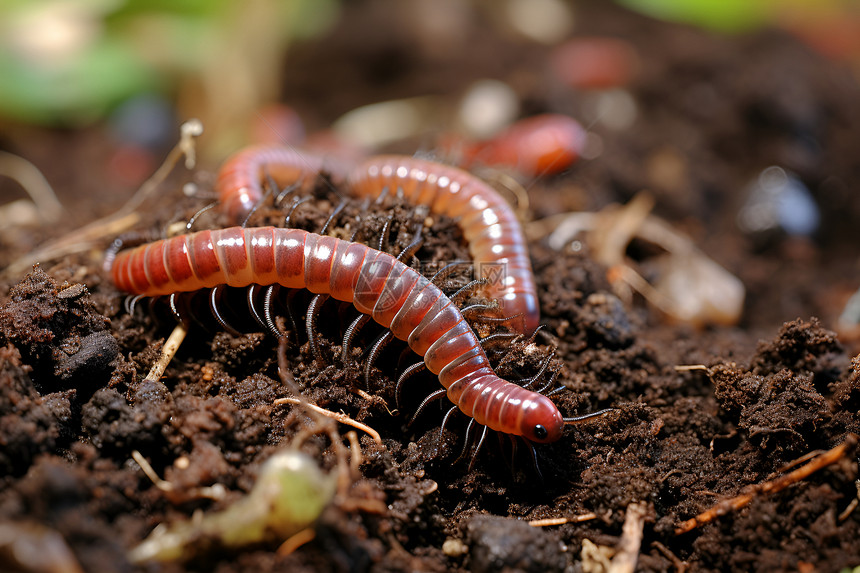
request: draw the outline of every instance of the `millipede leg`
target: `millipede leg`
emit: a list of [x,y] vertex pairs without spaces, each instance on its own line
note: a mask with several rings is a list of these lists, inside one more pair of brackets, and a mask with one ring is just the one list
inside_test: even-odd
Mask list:
[[[264,287],[257,285],[252,285],[247,289],[246,298],[247,306],[255,321],[263,328],[268,331],[278,339],[283,335],[278,330],[272,315],[272,301],[273,293],[277,285],[271,285]],[[262,298],[262,305],[262,309],[258,308],[260,303],[258,298]],[[258,293],[263,292],[262,297]]]
[[[470,315],[478,311],[498,310],[497,306],[493,304],[479,303],[475,303],[460,309],[463,316]],[[507,319],[504,317],[482,317],[478,316],[475,318],[484,318],[493,319],[497,322],[502,322]],[[519,335],[519,333],[515,333],[515,335]]]
[[172,314],[176,320],[180,324],[184,322],[184,318],[181,313],[177,304],[178,293],[171,293],[168,298],[168,304]]
[[501,343],[509,341],[522,335],[518,334],[520,333],[506,332],[492,334],[480,339],[479,342],[484,349],[491,348]]
[[[439,433],[439,445],[441,445],[444,435],[445,428],[452,414],[458,410],[457,406],[452,406],[446,413],[443,418]],[[438,455],[439,451],[439,447],[437,444],[435,455]]]
[[395,403],[398,408],[400,408],[402,393],[402,385],[404,381],[416,374],[425,370],[427,365],[422,361],[421,362],[417,362],[409,366],[399,377],[396,383],[395,390]]
[[145,297],[142,295],[136,295],[134,296],[127,296],[124,300],[124,308],[127,314],[132,315],[139,301]]
[[457,458],[453,463],[456,464],[464,458],[473,438],[473,433],[476,423],[474,418],[470,418],[466,430],[463,447],[460,454]]
[[273,299],[278,289],[277,285],[270,285],[265,288],[263,296],[263,320],[266,326],[276,339],[285,335],[279,331],[273,317],[272,308]]
[[196,212],[188,221],[186,225],[186,230],[190,233],[193,229],[194,225],[200,216],[217,206],[220,202],[216,201],[203,207]]
[[479,439],[476,446],[473,451],[468,468],[468,471],[472,471],[474,467],[478,455],[488,432],[488,427],[483,425],[483,430]]
[[[542,364],[538,372],[531,377],[518,380],[510,380],[525,388],[530,388],[546,371],[555,353],[551,353]],[[557,377],[559,372],[555,372],[549,383],[550,385]]]
[[412,242],[403,249],[397,256],[397,260],[408,264],[408,260],[416,253],[423,243],[423,239],[421,236],[421,228],[419,227]]
[[531,456],[535,470],[542,484],[544,481],[543,475],[540,469],[537,451],[534,445],[529,441],[524,439],[523,441],[528,445],[531,453]]
[[411,425],[424,409],[428,404],[436,400],[440,399],[446,395],[446,389],[440,389],[433,392],[425,398],[416,410],[416,411],[409,421],[407,425]]
[[385,200],[389,194],[390,190],[389,186],[385,186],[374,201],[375,205],[381,205]]
[[322,235],[326,235],[328,231],[330,226],[343,209],[344,209],[348,202],[346,199],[343,199],[335,208],[331,213],[321,229],[318,234]]
[[560,371],[555,371],[551,376],[547,383],[535,392],[546,395],[545,393],[550,387],[554,385],[559,375]]
[[321,294],[317,294],[311,300],[308,306],[306,317],[306,328],[310,349],[314,357],[322,364],[323,359],[321,350],[316,340],[316,326],[321,306],[329,297],[329,295]]
[[451,295],[449,297],[451,301],[459,306],[462,301],[479,287],[485,285],[488,281],[485,279],[475,279],[461,287]]
[[361,314],[347,327],[343,337],[341,358],[344,366],[350,358],[352,343],[359,330],[372,318],[369,315]]
[[472,265],[471,261],[455,261],[445,265],[430,278],[430,282],[437,286],[439,286],[441,282],[449,276],[459,267],[466,265]]
[[390,343],[393,338],[393,334],[390,330],[386,330],[380,338],[372,346],[366,360],[364,374],[366,387],[369,388],[372,368],[379,355],[386,346]]
[[[274,201],[274,205],[279,208],[285,198],[296,190],[300,188],[300,183],[296,182],[285,187],[277,196]],[[270,180],[270,184],[273,185],[273,189],[278,187],[274,180]]]
[[216,320],[222,328],[234,336],[241,336],[241,333],[234,327],[226,321],[219,308],[223,294],[224,287],[222,284],[211,289],[209,296],[209,304],[211,312]]
[[380,235],[378,243],[377,250],[381,251],[385,251],[384,247],[387,245],[389,239],[390,233],[391,225],[393,221],[393,215],[389,215],[384,224]]
[[303,198],[294,198],[289,209],[287,214],[284,220],[284,227],[291,227],[291,218],[298,206],[310,200],[312,197],[305,197]]
[[511,445],[511,451],[510,455],[511,457],[510,470],[514,476],[516,473],[516,455],[518,450],[518,446],[519,440],[509,435],[508,435]]
[[246,303],[250,313],[259,326],[266,328],[267,327],[261,313],[257,308],[256,297],[261,288],[260,285],[253,284],[246,288]]

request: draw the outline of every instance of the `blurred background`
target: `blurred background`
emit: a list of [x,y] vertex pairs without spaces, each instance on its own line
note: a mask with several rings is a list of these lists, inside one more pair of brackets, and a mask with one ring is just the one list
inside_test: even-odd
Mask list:
[[[198,117],[206,129],[199,141],[200,165],[211,174],[228,154],[250,143],[279,143],[348,158],[381,150],[423,154],[469,167],[486,164],[510,171],[531,194],[534,219],[569,211],[595,211],[647,189],[656,198],[655,212],[673,222],[754,288],[773,282],[774,270],[761,260],[779,260],[786,273],[813,273],[835,257],[844,262],[825,306],[833,316],[856,287],[856,251],[851,240],[860,212],[855,189],[860,178],[857,73],[860,68],[860,3],[850,0],[620,0],[613,2],[565,0],[250,0],[242,3],[223,0],[6,0],[0,4],[0,214],[0,268],[39,243],[116,210],[155,171],[177,139],[181,122]],[[553,113],[576,120],[583,133],[573,154],[551,167],[526,165],[521,158],[493,155],[500,137],[522,118]],[[799,287],[770,313],[767,288],[757,297],[766,316],[810,313],[825,305],[820,295]]]

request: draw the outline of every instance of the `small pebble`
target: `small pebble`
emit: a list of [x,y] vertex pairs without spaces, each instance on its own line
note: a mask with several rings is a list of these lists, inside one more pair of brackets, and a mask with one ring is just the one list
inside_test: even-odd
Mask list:
[[[62,380],[68,380],[80,374],[89,375],[105,371],[119,353],[119,346],[116,340],[108,331],[97,331],[75,341],[73,346],[77,347],[77,351],[71,354],[62,353],[56,364],[55,372]],[[59,345],[62,349],[64,345],[62,341]]]
[[584,99],[584,109],[588,123],[599,123],[615,131],[621,131],[632,126],[638,115],[638,105],[629,91],[621,89],[613,89],[599,92],[594,92]]
[[77,283],[62,289],[58,291],[57,298],[62,299],[73,299],[78,298],[83,295],[87,294],[87,290],[85,285],[81,283]]
[[508,0],[505,4],[505,12],[509,25],[521,35],[533,41],[545,44],[552,44],[560,41],[571,33],[574,22],[572,9],[569,4],[560,0]]
[[748,199],[738,215],[737,221],[740,228],[749,234],[779,228],[789,235],[798,236],[810,236],[818,229],[820,221],[820,212],[813,196],[804,184],[794,175],[777,166],[772,166],[763,170],[754,184],[750,188]]
[[530,527],[527,522],[516,519],[485,515],[478,515],[469,520],[468,527],[468,536],[471,560],[470,567],[474,573],[487,573],[501,571],[537,573],[563,570],[567,561],[561,550],[556,535],[539,528]]
[[484,79],[476,82],[471,85],[462,100],[459,112],[459,120],[467,134],[471,137],[481,139],[491,137],[513,121],[517,117],[519,110],[519,102],[516,94],[510,86],[498,80]]
[[468,553],[468,547],[460,539],[452,538],[447,538],[442,546],[442,551],[446,556],[453,557],[459,557]]

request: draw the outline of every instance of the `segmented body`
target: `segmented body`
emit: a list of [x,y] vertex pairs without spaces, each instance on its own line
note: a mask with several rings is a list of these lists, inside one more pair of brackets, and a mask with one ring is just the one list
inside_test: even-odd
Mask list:
[[262,181],[267,175],[280,184],[285,185],[301,181],[313,182],[323,167],[323,160],[315,155],[300,153],[288,147],[262,146],[250,146],[229,157],[219,170],[215,188],[222,204],[222,208],[232,221],[241,223],[250,211],[260,203],[264,195]]
[[521,436],[533,442],[551,442],[561,437],[564,421],[558,409],[547,397],[503,380],[494,373],[477,337],[454,304],[432,282],[390,255],[363,245],[296,229],[232,227],[220,230],[203,231],[154,242],[118,254],[111,270],[117,288],[136,294],[154,296],[214,287],[221,284],[237,287],[274,284],[331,295],[335,299],[352,303],[357,310],[371,317],[422,356],[429,370],[437,375],[450,400],[466,415],[496,431]]
[[357,195],[376,197],[387,188],[392,193],[398,190],[412,203],[428,205],[433,213],[442,214],[458,219],[476,266],[476,274],[487,280],[486,293],[489,297],[498,299],[505,315],[521,315],[521,319],[511,324],[522,332],[531,333],[537,328],[539,320],[539,306],[534,279],[525,239],[519,222],[512,208],[492,187],[472,174],[457,168],[430,161],[401,156],[377,156],[368,160],[353,170],[348,179],[348,185]]
[[[510,324],[521,332],[530,333],[537,328],[539,321],[539,304],[525,240],[515,213],[505,200],[489,185],[466,171],[434,162],[403,156],[379,156],[371,158],[352,170],[348,178],[348,187],[359,196],[378,197],[387,187],[392,193],[401,189],[406,198],[415,204],[428,205],[432,212],[458,218],[476,266],[476,274],[488,280],[486,295],[499,300],[503,313],[521,316]],[[216,188],[225,211],[234,222],[239,223],[263,197],[262,179],[265,173],[280,185],[288,185],[304,179],[312,180],[322,167],[322,159],[311,154],[306,155],[288,148],[264,146],[255,146],[241,151],[227,160],[219,172]]]

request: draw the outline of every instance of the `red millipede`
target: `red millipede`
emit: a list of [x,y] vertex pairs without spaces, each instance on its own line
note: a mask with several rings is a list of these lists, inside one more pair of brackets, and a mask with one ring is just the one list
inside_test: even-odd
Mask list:
[[486,292],[488,296],[499,300],[501,307],[506,314],[521,316],[517,330],[530,334],[537,328],[539,320],[539,306],[536,288],[524,235],[515,213],[508,203],[488,184],[464,170],[430,161],[404,156],[378,156],[369,159],[352,171],[348,179],[348,186],[359,196],[378,196],[387,188],[391,190],[399,189],[412,203],[428,205],[432,212],[457,218],[475,263],[478,277],[487,279]]
[[[515,213],[505,200],[488,184],[466,171],[434,162],[403,156],[379,156],[371,158],[352,170],[348,178],[348,187],[359,196],[379,196],[385,188],[402,190],[406,198],[416,204],[428,205],[433,213],[458,218],[476,266],[476,274],[488,280],[486,292],[489,297],[498,299],[503,312],[521,316],[521,320],[512,322],[512,326],[521,332],[530,333],[537,328],[539,321],[539,307],[535,284],[524,236]],[[316,174],[313,170],[322,167],[322,160],[312,155],[306,156],[288,148],[259,146],[247,148],[231,157],[220,170],[216,186],[225,210],[232,220],[239,222],[263,197],[261,174],[264,169],[280,185],[292,184],[303,177]]]
[[369,315],[423,358],[428,369],[437,375],[451,402],[475,421],[499,432],[523,437],[531,442],[548,443],[561,438],[565,420],[553,402],[545,396],[502,379],[495,374],[476,335],[452,301],[428,279],[390,255],[360,244],[295,229],[230,227],[222,230],[208,230],[157,241],[118,253],[111,270],[114,283],[121,290],[146,296],[155,296],[214,287],[223,284],[234,287],[277,284],[287,288],[304,289],[352,303],[359,312]]

